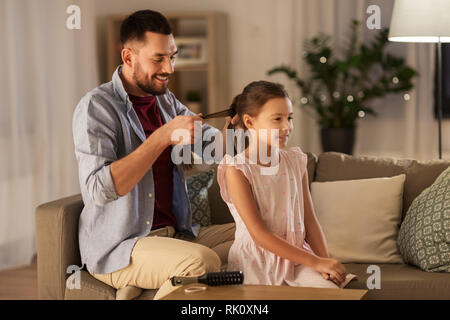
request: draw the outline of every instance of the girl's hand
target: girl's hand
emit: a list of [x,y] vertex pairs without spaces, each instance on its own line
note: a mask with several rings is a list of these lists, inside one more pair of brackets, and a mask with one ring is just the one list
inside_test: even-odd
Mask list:
[[322,277],[326,280],[330,280],[330,278],[329,274],[322,272],[321,273]]
[[340,262],[335,259],[318,257],[317,262],[313,267],[317,272],[320,272],[324,279],[333,281],[338,285],[344,281],[346,276],[346,270],[344,266]]
[[330,276],[328,273],[323,273],[323,272],[321,273],[322,277],[326,280],[329,280],[333,282],[338,286],[340,286],[342,282],[340,282],[335,278]]

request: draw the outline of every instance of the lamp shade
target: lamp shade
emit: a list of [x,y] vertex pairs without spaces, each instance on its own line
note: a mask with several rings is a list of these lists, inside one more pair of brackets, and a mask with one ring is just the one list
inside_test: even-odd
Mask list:
[[388,38],[390,41],[407,42],[438,42],[440,37],[440,42],[450,42],[450,0],[395,0]]

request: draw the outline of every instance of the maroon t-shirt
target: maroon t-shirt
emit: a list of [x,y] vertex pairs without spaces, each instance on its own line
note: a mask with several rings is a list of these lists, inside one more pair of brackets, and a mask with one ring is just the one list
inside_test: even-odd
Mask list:
[[[155,191],[155,203],[152,230],[168,226],[176,227],[177,222],[175,217],[172,213],[173,179],[173,163],[171,159],[171,146],[169,146],[160,155],[152,166]],[[163,125],[158,107],[154,96],[143,97],[139,97],[129,94],[129,97],[137,114],[145,133],[146,137]]]

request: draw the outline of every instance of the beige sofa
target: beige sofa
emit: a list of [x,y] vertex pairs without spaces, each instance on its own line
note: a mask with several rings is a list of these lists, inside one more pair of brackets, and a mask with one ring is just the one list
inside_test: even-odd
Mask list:
[[[43,204],[36,209],[38,281],[38,293],[40,299],[116,299],[116,290],[109,286],[95,279],[85,270],[81,271],[80,289],[66,289],[67,267],[71,265],[81,265],[78,244],[78,220],[83,204],[80,194]],[[439,160],[423,162],[405,159],[382,158],[363,156],[357,157],[335,152],[327,152],[317,156],[308,152],[308,167],[309,181],[332,181],[394,176],[402,173],[406,174],[403,199],[403,217],[412,201],[420,192],[433,183],[440,173],[450,165],[450,161]],[[425,272],[414,266],[403,264],[377,264],[381,271],[381,289],[370,289],[365,299],[450,299],[450,273],[431,273]],[[216,224],[231,222],[232,218],[225,203],[221,199],[216,180],[208,193],[212,215],[212,222]],[[359,275],[358,280],[351,282],[347,288],[360,289],[367,289],[367,280],[370,275],[367,271],[369,264],[354,264],[346,264],[347,271]],[[145,290],[137,299],[152,299],[156,290]],[[216,165],[197,167],[189,171],[188,175],[203,170],[216,167]]]

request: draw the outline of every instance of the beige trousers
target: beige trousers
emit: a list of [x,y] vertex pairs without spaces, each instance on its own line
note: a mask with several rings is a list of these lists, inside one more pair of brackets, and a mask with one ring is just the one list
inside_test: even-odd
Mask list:
[[192,240],[185,238],[182,234],[176,233],[173,227],[167,227],[153,231],[146,237],[139,239],[133,248],[129,266],[108,274],[90,274],[95,278],[117,289],[116,299],[130,299],[140,294],[143,289],[159,289],[154,298],[156,300],[160,299],[176,289],[171,284],[169,279],[174,276],[200,276],[208,272],[215,272],[220,271],[221,267],[227,263],[228,252],[234,240],[235,222],[221,225],[213,225],[200,228],[198,237]]

